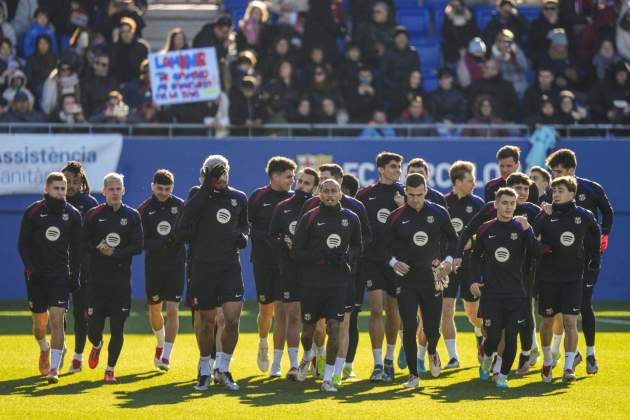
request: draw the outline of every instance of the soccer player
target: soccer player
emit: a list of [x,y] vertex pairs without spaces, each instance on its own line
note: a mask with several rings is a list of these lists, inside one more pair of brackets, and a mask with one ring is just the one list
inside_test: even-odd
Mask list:
[[[389,264],[396,274],[397,293],[398,305],[403,325],[403,339],[410,375],[405,387],[414,388],[420,385],[415,357],[417,351],[416,338],[418,325],[417,316],[420,306],[423,319],[423,328],[428,341],[428,351],[432,376],[436,377],[440,374],[441,365],[436,346],[440,337],[440,323],[442,308],[442,291],[452,267],[453,256],[457,245],[457,237],[446,209],[425,199],[427,192],[427,182],[421,174],[411,174],[406,178],[405,192],[407,203],[389,215],[384,235],[383,244]],[[445,259],[440,261],[445,249],[447,255]],[[434,270],[442,274],[434,274]]]
[[[73,206],[66,202],[67,181],[61,172],[52,172],[47,176],[43,199],[31,204],[26,210],[22,219],[18,242],[18,248],[24,267],[28,301],[32,315],[33,333],[40,347],[39,370],[42,375],[47,375],[48,383],[57,383],[61,363],[63,356],[65,338],[64,327],[64,316],[71,292],[76,292],[80,286],[79,274],[81,266],[81,215]],[[51,327],[51,344],[45,339],[49,318]]]
[[140,217],[137,211],[121,202],[125,192],[123,175],[116,173],[109,173],[104,177],[102,193],[107,202],[92,209],[86,215],[83,232],[84,249],[90,256],[90,271],[88,289],[88,312],[89,320],[88,337],[93,346],[89,358],[89,366],[92,370],[97,367],[103,343],[103,333],[106,318],[110,317],[110,328],[111,336],[108,348],[108,360],[105,372],[105,383],[117,383],[114,373],[114,369],[123,345],[124,324],[129,314],[131,303],[131,268],[132,256],[141,254],[143,243],[143,235]]
[[[551,170],[553,178],[564,176],[570,176],[575,178],[577,183],[576,201],[577,205],[591,211],[597,220],[601,220],[600,224],[601,234],[601,250],[602,254],[608,247],[608,237],[612,229],[614,214],[612,206],[602,186],[596,182],[576,176],[577,160],[575,153],[568,149],[561,149],[548,156],[546,163]],[[595,356],[595,340],[596,328],[595,317],[592,306],[592,297],[600,270],[585,270],[584,277],[581,312],[583,333],[585,338],[587,350],[587,373],[594,374],[599,370]],[[561,326],[559,335],[554,334],[554,339],[551,352],[559,352],[559,345],[561,338]],[[583,358],[578,350],[576,356],[577,364]],[[557,342],[557,349],[553,349]]]
[[[74,323],[75,346],[74,355],[68,372],[73,373],[82,371],[83,353],[87,337],[88,326],[87,307],[87,287],[89,270],[87,257],[83,255],[81,263],[80,276],[80,286],[78,290],[72,293],[72,299]],[[80,212],[83,217],[92,208],[97,206],[98,202],[90,193],[90,187],[84,167],[77,161],[70,161],[61,169],[67,181],[66,200]]]
[[517,194],[513,189],[505,187],[498,190],[495,198],[496,218],[483,224],[479,230],[471,257],[471,262],[474,281],[470,287],[471,293],[477,297],[482,296],[480,305],[487,335],[484,345],[484,356],[479,369],[480,378],[485,381],[489,379],[492,366],[492,357],[498,346],[503,332],[505,344],[500,371],[495,384],[499,388],[508,388],[507,378],[515,358],[518,327],[526,322],[528,316],[525,287],[523,277],[528,255],[540,248],[529,223],[525,217],[513,217],[517,204]]
[[[453,265],[453,272],[449,278],[449,286],[443,290],[443,298],[441,331],[449,354],[449,361],[445,367],[446,369],[459,367],[459,357],[457,352],[456,339],[457,333],[454,318],[456,300],[458,296],[463,299],[465,311],[469,321],[474,328],[478,347],[482,339],[481,327],[481,319],[477,318],[478,306],[478,299],[470,293],[470,252],[465,251],[462,258],[455,258]],[[456,161],[450,166],[449,175],[454,189],[445,196],[447,209],[451,217],[451,222],[456,233],[459,234],[474,215],[480,210],[484,203],[481,198],[473,194],[475,187],[475,164],[467,161]]]
[[[407,175],[414,173],[418,173],[424,176],[426,181],[430,179],[429,167],[427,162],[421,158],[414,158],[409,161],[407,168]],[[448,206],[447,205],[444,195],[440,192],[434,189],[427,185],[427,191],[426,199],[444,207]]]
[[[341,385],[344,368],[346,377],[353,377],[352,364],[346,365],[346,357],[348,352],[350,340],[350,334],[355,335],[358,345],[358,324],[351,322],[352,314],[360,309],[363,300],[364,290],[364,284],[358,277],[358,256],[350,262],[351,268],[351,279],[348,283],[348,289],[346,293],[345,315],[343,321],[340,325],[340,335],[339,352],[335,364],[335,372],[333,376],[333,383],[337,386]],[[341,206],[354,212],[360,219],[363,247],[371,242],[371,231],[369,219],[364,205],[358,200],[343,193],[340,202]],[[338,164],[330,163],[319,166],[320,176],[322,181],[333,178],[340,186],[343,181],[343,169]],[[318,371],[322,371],[325,364],[325,353],[316,348],[316,357]],[[307,201],[303,208],[303,213],[319,205],[321,198],[317,196]],[[354,331],[350,332],[351,326]],[[317,335],[315,341],[317,345]]]
[[248,213],[251,230],[252,247],[251,254],[258,301],[259,305],[258,323],[259,341],[257,361],[259,369],[263,372],[269,371],[269,358],[268,335],[275,312],[276,320],[273,333],[274,355],[270,377],[281,377],[281,360],[286,339],[287,306],[282,303],[282,284],[278,264],[278,249],[272,245],[269,230],[272,214],[277,204],[291,196],[290,190],[292,186],[297,165],[290,159],[280,156],[274,156],[267,162],[266,172],[269,178],[269,184],[264,187],[258,189],[251,194],[248,203]]
[[538,203],[542,203],[544,201],[544,197],[549,194],[549,188],[551,180],[551,174],[547,170],[540,166],[534,166],[528,169],[529,176],[536,185],[539,195],[539,199]]
[[222,309],[225,324],[222,333],[216,336],[221,340],[221,351],[217,351],[215,382],[223,385],[229,390],[239,390],[238,384],[233,380],[229,367],[234,349],[238,340],[240,316],[242,308],[244,290],[239,253],[247,245],[249,226],[247,216],[247,199],[244,193],[229,186],[229,163],[223,155],[209,155],[202,167],[203,183],[199,190],[186,201],[182,210],[181,226],[194,226],[191,242],[194,250],[191,289],[191,294],[196,313],[195,332],[200,353],[198,381],[194,388],[199,391],[208,390],[211,374],[210,360],[218,307]]
[[[403,156],[389,152],[380,152],[376,158],[376,164],[379,177],[379,181],[360,190],[356,198],[363,203],[367,211],[373,237],[372,241],[366,245],[365,250],[360,263],[359,274],[367,289],[370,308],[369,329],[374,361],[374,369],[370,377],[372,382],[393,381],[394,377],[393,361],[397,336],[400,322],[396,297],[396,287],[393,270],[387,265],[385,249],[383,247],[383,235],[385,230],[387,219],[393,210],[404,204],[404,188],[398,181],[401,174],[401,166],[403,162]],[[387,346],[385,358],[385,369],[383,364],[382,349],[384,336],[386,336]],[[382,313],[385,305],[386,319],[384,326]]]
[[359,189],[360,185],[359,181],[357,177],[351,174],[347,173],[343,175],[341,187],[343,194],[351,197],[355,197]]
[[535,231],[540,234],[544,252],[539,269],[540,290],[539,303],[539,310],[542,320],[540,335],[544,358],[542,373],[542,382],[550,382],[552,378],[552,369],[553,359],[551,347],[553,319],[556,314],[561,312],[565,334],[565,363],[563,381],[570,382],[576,379],[574,368],[578,338],[577,317],[581,310],[583,287],[583,277],[589,276],[591,272],[598,271],[600,266],[600,230],[595,217],[592,212],[576,205],[575,201],[578,185],[573,176],[556,177],[551,183],[553,203],[550,210],[546,205],[545,211],[540,214],[535,223]]
[[[487,182],[485,186],[484,197],[486,203],[495,201],[495,194],[498,189],[506,186],[506,181],[509,175],[520,170],[520,148],[516,146],[507,145],[500,148],[496,155],[499,167],[500,177],[494,179]],[[539,193],[536,186],[532,184],[527,202],[528,201],[534,204],[539,204]]]
[[290,369],[285,377],[292,381],[297,381],[298,362],[300,315],[300,300],[302,296],[301,277],[298,271],[297,263],[293,260],[289,254],[293,245],[295,230],[299,219],[299,215],[304,204],[312,195],[319,182],[319,173],[311,168],[304,168],[298,175],[294,195],[290,198],[280,202],[275,207],[270,226],[270,236],[275,245],[280,249],[278,262],[280,269],[282,298],[286,308],[286,336],[288,352],[290,363]]
[[295,239],[291,252],[292,257],[301,264],[303,287],[301,304],[303,327],[301,339],[304,351],[303,358],[299,366],[297,379],[304,382],[313,358],[312,346],[315,323],[321,318],[325,318],[328,337],[325,372],[321,389],[325,392],[337,392],[332,380],[339,343],[339,324],[344,318],[345,295],[350,279],[350,261],[360,255],[362,248],[361,229],[360,222],[356,214],[340,206],[341,194],[341,187],[335,179],[326,179],[320,186],[320,204],[302,216],[296,228]]
[[[166,169],[160,169],[155,172],[151,186],[152,196],[144,201],[138,209],[142,222],[144,236],[145,262],[145,288],[149,310],[149,319],[152,329],[157,341],[154,358],[155,367],[166,372],[169,369],[171,354],[179,326],[179,304],[183,290],[185,274],[185,251],[183,243],[176,238],[175,227],[184,201],[173,195],[174,183],[174,175]],[[165,303],[167,314],[166,324],[162,315],[163,303]]]

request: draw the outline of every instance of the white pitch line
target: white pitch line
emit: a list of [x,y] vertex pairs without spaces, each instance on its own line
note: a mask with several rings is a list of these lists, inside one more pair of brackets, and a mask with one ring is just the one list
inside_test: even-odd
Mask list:
[[630,321],[626,320],[613,319],[609,318],[596,318],[596,321],[599,322],[607,323],[611,324],[630,325]]

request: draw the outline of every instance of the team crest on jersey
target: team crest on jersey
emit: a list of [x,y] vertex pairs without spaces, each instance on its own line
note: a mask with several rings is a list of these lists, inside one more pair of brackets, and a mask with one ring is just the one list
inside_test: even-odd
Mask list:
[[120,223],[122,226],[126,226],[128,222],[126,218],[122,218],[120,221]]
[[366,282],[366,286],[369,288],[371,288],[373,285],[373,281],[371,280],[367,280]]
[[304,320],[306,321],[310,321],[312,317],[310,313],[305,313],[304,316]]
[[260,302],[266,302],[266,296],[264,295],[259,295],[259,298]]
[[582,193],[583,194],[579,194],[578,196],[578,200],[581,201],[585,201],[586,199],[586,195]]
[[286,300],[290,299],[290,292],[286,291],[288,292],[284,292],[283,295],[284,299]]
[[432,216],[427,216],[427,222],[430,223],[434,223],[434,217]]
[[239,202],[235,199],[231,199],[231,202],[230,200],[232,207],[237,207],[238,203]]
[[93,314],[93,307],[92,309],[91,307],[87,309],[87,314],[88,316],[92,316]]
[[171,213],[174,214],[178,214],[178,208],[174,206],[172,207],[171,208]]
[[68,221],[69,219],[69,215],[66,213],[65,212],[62,216],[62,220],[64,221]]
[[341,221],[341,225],[344,227],[348,227],[349,224],[348,219],[342,219]]
[[492,319],[485,319],[484,322],[485,327],[490,327],[492,323],[491,320]]
[[153,301],[155,302],[159,301],[160,298],[159,295],[153,295],[152,298]]
[[465,211],[468,213],[472,213],[473,211],[473,207],[471,206],[466,206]]
[[547,315],[553,315],[554,310],[552,309],[554,308],[549,308],[545,309],[546,316]]
[[518,238],[518,233],[514,232],[510,234],[512,235],[510,236],[512,240],[517,240]]
[[575,224],[581,224],[582,220],[581,217],[575,217],[575,221],[574,219]]

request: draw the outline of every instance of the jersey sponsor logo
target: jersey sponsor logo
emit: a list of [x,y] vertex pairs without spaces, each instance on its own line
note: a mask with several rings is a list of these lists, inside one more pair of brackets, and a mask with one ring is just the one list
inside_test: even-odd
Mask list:
[[561,244],[567,247],[568,247],[573,245],[575,241],[575,237],[573,233],[568,231],[564,232],[560,235],[560,240]]
[[46,229],[45,234],[46,239],[52,242],[56,241],[60,238],[61,232],[59,228],[55,226],[51,226]]
[[117,247],[120,243],[121,242],[121,238],[119,234],[114,232],[113,232],[106,234],[105,240],[106,244],[111,247],[113,248]]
[[451,221],[451,223],[455,231],[458,233],[462,230],[464,226],[463,221],[459,218],[452,218]]
[[511,240],[517,240],[518,238],[518,233],[514,232],[513,231],[510,235]]
[[297,227],[297,221],[294,221],[289,224],[289,232],[293,235],[295,235],[296,225]]
[[417,231],[413,236],[413,241],[415,245],[420,246],[424,246],[428,243],[429,239],[429,237],[427,233],[423,231]]
[[471,206],[466,206],[465,210],[467,214],[468,213],[472,213],[473,211],[473,207]]
[[582,193],[578,195],[578,200],[581,201],[586,201],[586,195],[583,193]]
[[341,222],[341,226],[344,227],[348,227],[349,225],[348,219],[342,219]]
[[64,221],[68,221],[69,219],[69,215],[66,213],[65,212],[62,216],[62,220]]
[[575,217],[574,222],[576,224],[581,224],[582,222],[582,218],[580,217]]
[[377,211],[377,218],[378,222],[382,223],[386,223],[387,219],[389,216],[391,212],[390,210],[386,208],[382,208]]
[[120,221],[120,223],[122,226],[126,226],[128,222],[126,218],[122,218]]
[[169,235],[172,229],[171,224],[167,221],[161,221],[161,222],[157,224],[157,233],[162,236],[166,236]]
[[507,262],[510,257],[510,253],[508,249],[504,247],[500,247],[495,250],[495,259],[500,262]]
[[431,223],[430,224],[434,223],[434,217],[432,216],[427,216],[427,223]]
[[178,207],[174,206],[172,207],[171,208],[171,214],[178,214]]
[[332,233],[328,236],[326,240],[326,245],[327,243],[328,248],[332,249],[337,248],[341,245],[341,237],[337,234]]
[[224,224],[228,223],[231,219],[231,214],[229,210],[225,209],[222,208],[217,211],[216,218],[219,223]]

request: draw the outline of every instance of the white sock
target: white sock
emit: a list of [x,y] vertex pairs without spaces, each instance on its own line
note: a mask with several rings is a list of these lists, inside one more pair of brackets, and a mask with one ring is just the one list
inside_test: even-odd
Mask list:
[[174,345],[174,343],[165,342],[164,344],[164,348],[162,356],[162,359],[165,359],[170,361],[171,357],[172,350]]
[[531,350],[527,350],[529,351],[523,351],[520,353],[524,356],[530,356],[531,352]]
[[493,374],[496,373],[500,373],[502,361],[502,357],[497,355],[495,363],[493,367]]
[[334,369],[334,375],[339,375],[337,376],[341,377],[342,373],[345,363],[345,358],[339,357],[337,357],[335,362]]
[[231,361],[232,355],[232,354],[223,353],[223,361],[222,366],[220,372],[229,372],[229,366]]
[[80,361],[84,360],[83,359],[83,354],[81,353],[74,353],[73,359]]
[[165,341],[165,330],[164,325],[161,329],[157,330],[153,330],[153,332],[157,340],[157,347],[162,348],[164,347]]
[[260,337],[259,340],[259,347],[264,348],[268,348],[268,337]]
[[558,353],[560,352],[560,348],[562,341],[563,335],[561,334],[559,335],[553,334],[552,345],[551,344],[552,353]]
[[326,364],[325,369],[325,374],[323,380],[324,381],[332,381],[332,376],[334,372],[335,366],[336,365],[332,365]]
[[395,349],[396,346],[394,345],[387,344],[386,348],[386,352],[385,359],[388,360],[392,360],[394,359]]
[[533,350],[535,349],[537,350],[539,348],[537,340],[537,337],[536,328],[534,328],[532,333],[533,335],[532,345],[531,349]]
[[590,356],[595,356],[595,347],[593,346],[588,346],[586,347],[587,351],[587,357]]
[[321,345],[323,346],[316,346],[316,355],[319,356],[326,356],[326,349],[325,345]]
[[420,345],[418,345],[417,355],[417,359],[424,360],[427,351],[427,347]]
[[474,329],[474,333],[476,337],[483,337],[482,331],[480,327],[476,327],[475,325]]
[[352,370],[353,366],[353,362],[345,362],[344,368],[346,368]]
[[307,350],[309,351],[305,351],[303,355],[303,361],[305,361],[309,362],[313,360],[314,355],[314,351],[312,350]]
[[44,338],[40,340],[37,340],[38,343],[41,351],[46,351],[50,350],[50,346],[46,339],[47,338]]
[[215,370],[217,370],[222,373],[222,369],[221,371],[224,361],[224,353],[222,352],[218,352],[217,351],[216,356]]
[[452,358],[459,359],[456,346],[456,339],[446,339],[448,340],[444,340],[449,354],[449,358]]
[[289,347],[288,349],[288,353],[290,361],[290,364],[291,368],[297,368],[298,366],[298,353],[299,349],[296,347]]
[[280,367],[283,354],[283,349],[277,350],[279,349],[274,349],[273,361],[272,363],[274,367]]
[[211,372],[210,361],[211,360],[210,356],[205,356],[207,357],[200,357],[199,363],[200,369],[200,375],[204,375],[209,376]]
[[572,370],[573,369],[573,365],[576,353],[574,352],[565,352],[565,370],[570,369]]
[[63,350],[61,349],[52,349],[51,354],[51,363],[50,368],[58,370],[61,360],[63,352]]
[[372,348],[373,353],[374,363],[375,366],[379,365],[381,366],[383,365],[382,356],[382,349],[379,348],[377,349]]
[[211,372],[213,372],[215,365],[215,359],[209,357],[208,364],[210,373]]
[[111,372],[114,372],[114,367],[108,365],[106,368],[106,373],[107,371]]
[[544,366],[548,366],[552,365],[553,361],[552,351],[550,346],[543,346],[542,348],[543,352],[544,362],[543,361]]

